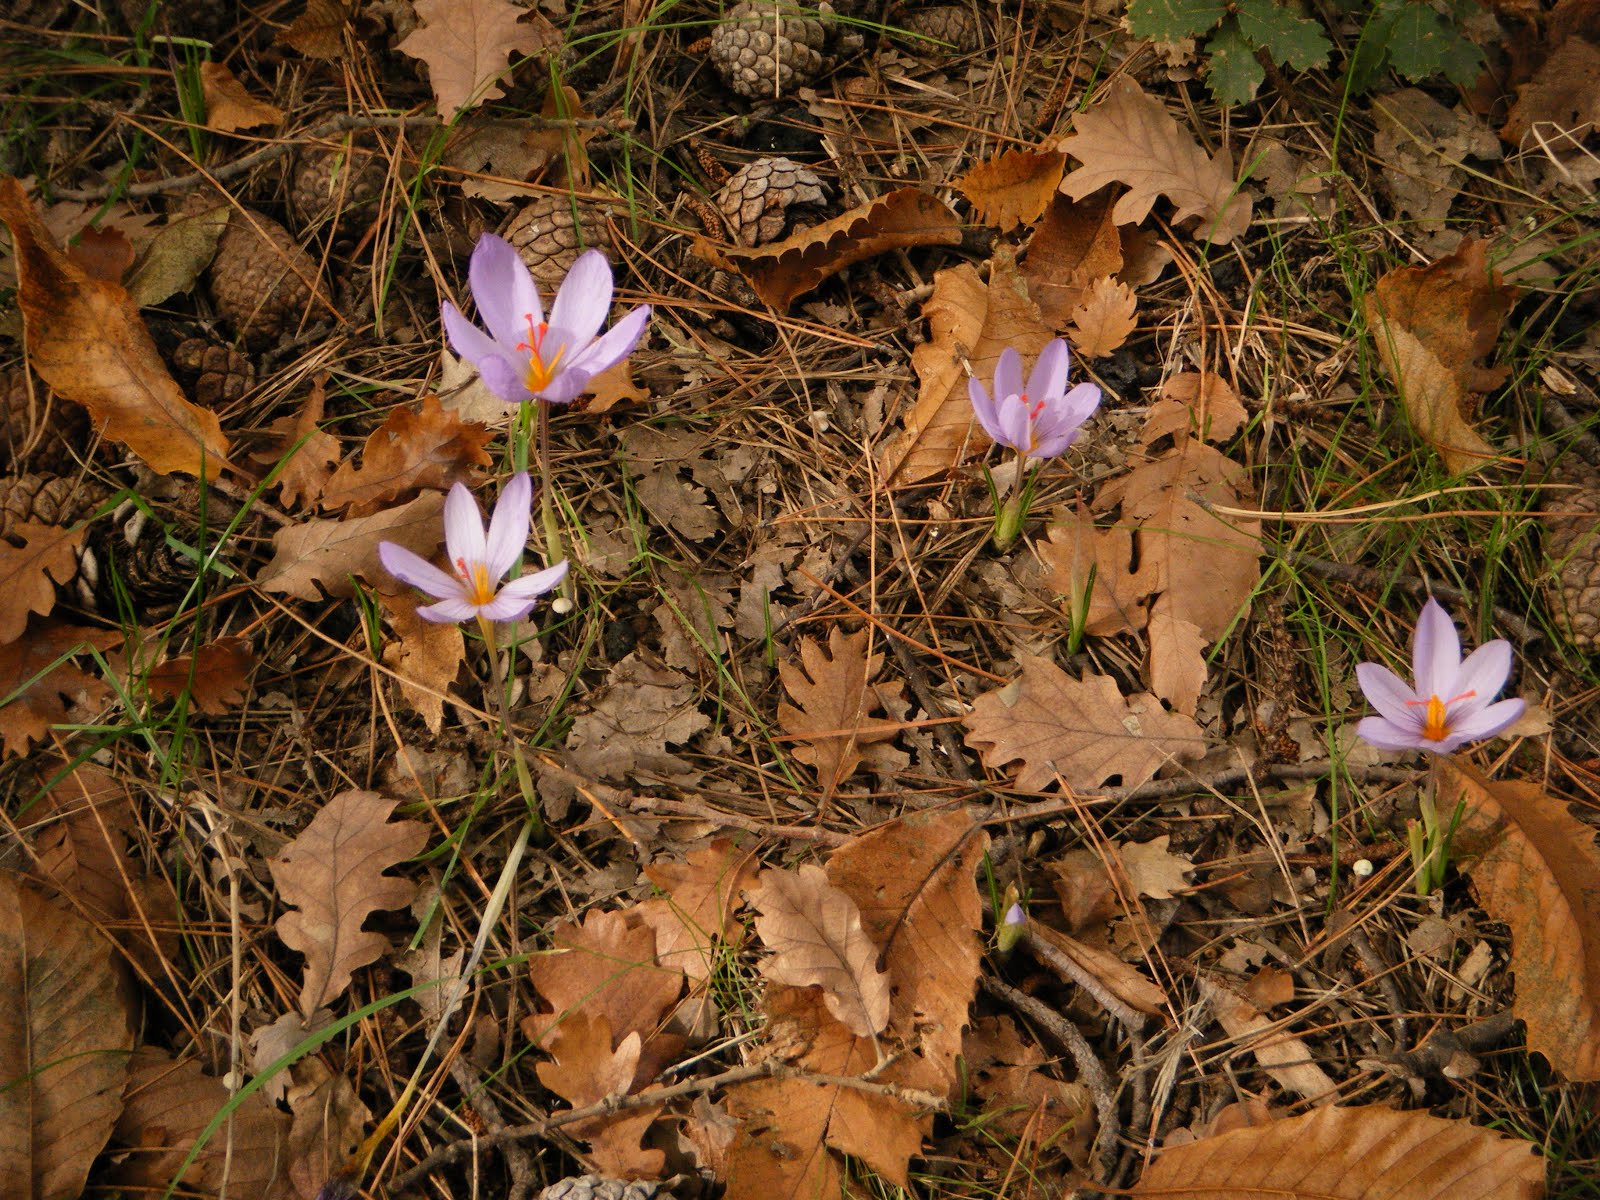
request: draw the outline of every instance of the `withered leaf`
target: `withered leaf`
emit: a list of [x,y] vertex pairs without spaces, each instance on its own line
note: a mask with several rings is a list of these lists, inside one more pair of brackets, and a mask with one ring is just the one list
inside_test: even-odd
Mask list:
[[1033,222],[1047,209],[1056,193],[1065,165],[1065,155],[1058,151],[1009,149],[974,166],[954,184],[971,203],[977,221],[1005,232],[1021,224]]
[[268,125],[282,124],[284,112],[274,105],[251,95],[226,64],[210,61],[200,63],[199,74],[206,112],[205,125],[210,129],[226,133]]
[[428,621],[417,615],[417,605],[408,597],[380,596],[381,602],[396,639],[384,646],[382,661],[396,673],[401,697],[411,709],[420,715],[431,732],[437,735],[442,727],[445,695],[458,674],[465,657],[465,639],[459,624]]
[[346,597],[355,593],[350,577],[358,575],[370,580],[387,580],[378,556],[378,542],[390,540],[425,557],[431,557],[443,539],[442,516],[444,496],[429,491],[406,504],[365,517],[341,520],[313,519],[282,528],[274,537],[275,554],[255,580],[264,591],[290,594],[304,600],[319,600],[318,584],[332,597]]
[[1048,1147],[1055,1153],[1066,1147],[1068,1160],[1081,1168],[1087,1161],[1096,1122],[1090,1092],[1083,1084],[1060,1081],[1047,1073],[1051,1061],[1036,1044],[1024,1041],[1010,1016],[981,1017],[964,1041],[963,1054],[974,1096],[980,1101],[985,1125],[1001,1131],[1026,1146]]
[[346,1076],[333,1073],[318,1057],[309,1056],[292,1065],[292,1084],[287,1090],[287,1099],[294,1116],[288,1137],[289,1179],[302,1197],[318,1198],[324,1185],[346,1167],[359,1148],[371,1114]]
[[370,792],[351,789],[332,798],[299,835],[268,863],[282,900],[291,910],[277,920],[276,929],[284,944],[306,956],[305,971],[299,998],[300,1013],[306,1020],[345,990],[356,970],[375,961],[391,946],[385,935],[362,930],[363,923],[375,910],[405,908],[416,890],[412,881],[384,874],[388,868],[415,856],[428,843],[428,827],[416,821],[388,821],[397,803]]
[[960,223],[952,211],[932,195],[914,187],[904,187],[871,201],[817,226],[797,232],[780,241],[754,249],[715,245],[703,238],[696,238],[694,252],[715,266],[738,273],[746,279],[762,301],[782,313],[796,298],[853,264],[897,248],[936,244],[951,245],[960,242]]
[[281,497],[286,504],[299,507],[308,507],[320,498],[333,473],[332,469],[341,459],[338,439],[320,428],[325,409],[325,382],[321,375],[314,378],[303,405],[298,413],[278,419],[267,430],[276,436],[270,449],[251,455],[255,461],[265,464],[280,464],[275,479]]
[[190,291],[204,269],[215,256],[217,245],[233,210],[225,204],[201,212],[174,216],[152,238],[137,261],[125,284],[130,297],[139,308],[159,304],[174,295]]
[[382,505],[423,489],[447,490],[456,482],[471,482],[479,470],[492,462],[485,447],[492,435],[485,425],[462,421],[455,413],[442,410],[437,395],[424,396],[419,413],[398,405],[365,443],[359,468],[351,460],[342,464],[324,486],[319,503],[324,510],[344,509],[348,516],[368,516]]
[[106,650],[123,639],[115,632],[50,622],[33,626],[26,636],[0,646],[0,732],[6,756],[24,753],[31,742],[45,737],[52,725],[67,720],[67,704],[78,701],[94,706],[104,703],[112,695],[107,685],[72,664],[71,657],[92,648]]
[[345,0],[308,0],[304,9],[280,36],[281,42],[309,58],[325,61],[337,61],[344,53],[344,30],[350,16],[350,7]]
[[1118,777],[1126,788],[1147,783],[1163,765],[1204,757],[1205,741],[1200,727],[1189,717],[1166,711],[1155,697],[1141,692],[1124,699],[1112,677],[1095,675],[1076,681],[1047,659],[1021,654],[1022,674],[1010,684],[979,696],[966,720],[968,745],[979,751],[985,765],[994,771],[1021,760],[1014,786],[1023,791],[1040,791],[1054,782],[1057,774],[1074,790],[1093,790]]
[[1082,303],[1071,310],[1067,336],[1074,349],[1085,358],[1092,359],[1106,356],[1121,347],[1137,326],[1136,312],[1137,301],[1128,285],[1108,277],[1093,280]]
[[1047,540],[1035,544],[1040,557],[1051,572],[1050,583],[1056,594],[1063,597],[1085,633],[1094,636],[1107,636],[1144,629],[1150,616],[1146,602],[1160,582],[1150,563],[1141,560],[1134,567],[1133,532],[1122,525],[1097,526],[1092,515],[1080,505],[1077,509],[1062,511],[1047,530]]
[[0,873],[0,988],[8,999],[0,1016],[0,1077],[7,1089],[0,1107],[0,1195],[26,1200],[60,1200],[80,1195],[93,1162],[109,1138],[121,1108],[132,1034],[109,943],[79,916],[49,902],[8,873]]
[[77,552],[82,543],[84,530],[24,521],[13,524],[12,537],[22,545],[15,546],[0,538],[0,579],[6,582],[0,594],[0,644],[13,642],[22,635],[31,613],[44,617],[53,609],[57,597],[56,584],[66,584],[76,575],[78,568]]
[[1073,311],[1084,303],[1091,285],[1098,279],[1117,275],[1123,265],[1122,241],[1112,214],[1112,197],[1108,191],[1076,203],[1063,195],[1057,195],[1028,240],[1023,266],[1029,294],[1039,307],[1043,320],[1051,329],[1065,328]]
[[786,661],[779,664],[780,677],[793,703],[779,702],[778,717],[784,731],[805,741],[794,752],[794,758],[815,768],[826,799],[864,761],[894,763],[891,742],[900,730],[897,722],[872,716],[899,703],[900,683],[872,683],[883,663],[883,652],[867,655],[868,627],[848,635],[836,626],[830,630],[827,649],[814,639],[804,638],[800,646],[801,663]]
[[1281,1087],[1292,1095],[1316,1103],[1327,1104],[1338,1098],[1338,1083],[1315,1062],[1316,1054],[1305,1041],[1281,1029],[1278,1023],[1264,1015],[1248,999],[1219,982],[1200,976],[1199,985],[1218,1022],[1241,1051],[1252,1054],[1265,1072]]
[[859,907],[846,893],[831,884],[822,868],[806,863],[796,871],[765,869],[750,897],[760,914],[756,923],[758,932],[773,954],[759,965],[763,975],[772,981],[798,987],[821,986],[828,1011],[859,1038],[880,1033],[888,1024],[891,1002],[889,976],[878,968],[879,949],[864,931]]
[[1225,443],[1241,429],[1248,417],[1248,413],[1236,392],[1220,376],[1208,371],[1185,371],[1168,377],[1161,385],[1160,398],[1149,409],[1139,439],[1147,446],[1167,435],[1188,435],[1219,444]]
[[712,976],[718,947],[742,928],[734,915],[744,891],[754,884],[759,865],[755,851],[737,846],[731,839],[719,838],[708,847],[691,853],[685,862],[657,862],[644,868],[644,874],[665,896],[648,899],[638,906],[637,913],[655,931],[655,951],[658,962],[667,967],[679,969],[692,981],[705,981]]
[[222,637],[198,648],[194,654],[170,658],[152,668],[147,677],[151,697],[161,700],[172,699],[186,692],[195,711],[210,716],[226,712],[242,700],[248,687],[248,675],[257,662],[247,642],[243,637]]
[[133,244],[123,231],[111,225],[101,230],[90,226],[83,229],[65,249],[66,257],[93,279],[119,283],[136,256]]
[[10,228],[19,277],[18,302],[24,317],[30,366],[59,394],[85,406],[102,425],[105,436],[128,447],[158,473],[179,472],[199,476],[226,468],[229,448],[216,415],[188,402],[166,368],[132,300],[119,285],[90,278],[58,250],[14,177],[0,175],[0,219]]
[[[640,1077],[642,1038],[636,1029],[614,1042],[607,1016],[580,1012],[570,1015],[557,1028],[545,1047],[553,1061],[539,1064],[536,1070],[541,1082],[576,1109],[591,1106],[611,1097],[628,1095],[649,1081]],[[566,1126],[573,1135],[590,1143],[590,1156],[607,1179],[653,1179],[659,1177],[666,1160],[663,1150],[641,1148],[640,1141],[661,1110],[653,1105],[643,1109],[592,1118]]]
[[499,82],[510,73],[508,57],[523,57],[561,45],[560,34],[545,17],[540,24],[522,21],[527,11],[506,0],[416,0],[415,9],[419,24],[396,47],[400,52],[426,62],[441,119],[448,122],[460,109],[475,107],[505,94]]

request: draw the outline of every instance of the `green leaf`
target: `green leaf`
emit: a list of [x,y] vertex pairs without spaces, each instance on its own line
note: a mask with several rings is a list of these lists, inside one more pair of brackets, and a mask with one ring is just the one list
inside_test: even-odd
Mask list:
[[1315,21],[1297,16],[1271,0],[1242,0],[1237,9],[1237,18],[1240,31],[1248,42],[1268,52],[1274,62],[1302,70],[1324,65],[1332,47],[1321,26]]
[[1375,86],[1388,60],[1388,52],[1398,11],[1390,6],[1380,6],[1363,28],[1356,46],[1350,56],[1347,68],[1352,88],[1358,92],[1365,92]]
[[1417,82],[1441,70],[1456,42],[1461,40],[1460,35],[1425,3],[1409,3],[1397,13],[1388,44],[1390,65],[1410,81]]
[[1247,43],[1234,20],[1230,18],[1208,42],[1207,83],[1212,93],[1220,103],[1228,105],[1244,104],[1253,99],[1265,76],[1265,70],[1257,59],[1255,49]]
[[1169,42],[1199,35],[1214,27],[1222,18],[1227,8],[1223,0],[1129,0],[1127,11],[1127,24],[1134,36]]

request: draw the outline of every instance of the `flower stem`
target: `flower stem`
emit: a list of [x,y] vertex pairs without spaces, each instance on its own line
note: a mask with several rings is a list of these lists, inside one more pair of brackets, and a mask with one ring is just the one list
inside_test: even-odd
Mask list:
[[[566,558],[563,536],[554,503],[550,445],[550,404],[536,400],[538,415],[538,462],[540,474],[540,512],[545,544],[545,566],[552,566]],[[562,598],[570,604],[574,602],[575,584],[570,569],[559,585]]]
[[512,723],[507,692],[510,670],[509,662],[502,667],[493,623],[480,616],[478,620],[479,629],[488,650],[492,677],[491,692],[496,698],[496,703],[506,741],[510,746],[519,786],[527,806],[529,823],[538,839],[543,842],[546,835],[535,786]]

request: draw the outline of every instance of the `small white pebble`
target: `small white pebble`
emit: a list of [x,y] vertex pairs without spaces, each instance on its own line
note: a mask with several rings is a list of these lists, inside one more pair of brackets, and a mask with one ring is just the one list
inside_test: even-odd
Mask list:
[[558,615],[565,615],[573,611],[575,606],[573,601],[569,597],[563,596],[558,596],[551,603],[551,610]]
[[1371,876],[1374,871],[1374,865],[1370,859],[1362,858],[1354,862],[1351,869],[1357,877],[1364,878]]

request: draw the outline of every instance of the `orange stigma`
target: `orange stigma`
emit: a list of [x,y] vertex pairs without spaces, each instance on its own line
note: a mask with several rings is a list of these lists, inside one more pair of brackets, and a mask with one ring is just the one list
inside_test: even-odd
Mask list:
[[1476,691],[1469,691],[1442,702],[1437,695],[1431,695],[1426,701],[1418,700],[1405,701],[1408,706],[1426,707],[1421,733],[1424,738],[1434,741],[1443,741],[1449,736],[1448,720],[1448,706],[1462,700],[1475,697]]
[[457,558],[456,565],[458,573],[467,586],[466,598],[469,603],[480,606],[488,604],[494,599],[495,591],[490,579],[486,564],[479,562],[469,566],[465,558]]
[[531,392],[537,393],[546,388],[557,373],[558,366],[566,348],[563,344],[547,362],[543,355],[542,344],[548,331],[548,324],[544,322],[535,323],[532,314],[524,314],[529,330],[529,340],[519,344],[514,348],[527,351],[530,355],[523,385]]

